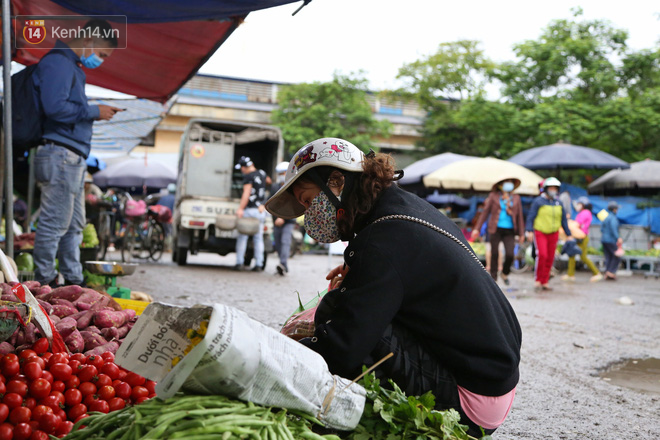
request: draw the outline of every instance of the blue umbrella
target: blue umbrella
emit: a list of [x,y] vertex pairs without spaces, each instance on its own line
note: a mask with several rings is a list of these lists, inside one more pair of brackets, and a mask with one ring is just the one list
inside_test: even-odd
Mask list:
[[457,161],[471,158],[473,157],[447,152],[420,160],[404,168],[404,177],[397,182],[402,185],[422,184],[423,177],[445,166]]
[[435,192],[426,197],[426,200],[430,203],[434,205],[438,205],[442,206],[447,205],[451,205],[467,209],[470,205],[470,201],[466,199],[455,194],[441,194],[437,191],[433,191]]
[[536,170],[545,169],[549,170],[570,169],[615,169],[619,168],[624,169],[631,168],[628,163],[616,157],[602,151],[591,148],[562,143],[553,144],[529,149],[515,155],[508,160],[529,169]]

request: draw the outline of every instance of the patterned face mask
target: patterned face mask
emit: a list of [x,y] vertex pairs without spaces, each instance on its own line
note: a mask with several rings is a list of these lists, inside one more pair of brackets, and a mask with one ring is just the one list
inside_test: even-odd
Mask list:
[[337,211],[326,194],[322,190],[312,201],[309,207],[305,212],[304,225],[307,234],[316,241],[322,243],[332,243],[338,241],[340,236],[337,226]]

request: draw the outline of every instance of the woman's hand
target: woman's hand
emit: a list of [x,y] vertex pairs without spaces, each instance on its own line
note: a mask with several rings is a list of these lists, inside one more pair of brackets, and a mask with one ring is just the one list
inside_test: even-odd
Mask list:
[[326,277],[327,280],[330,280],[330,285],[329,290],[331,290],[339,287],[349,270],[349,266],[343,264],[336,267],[330,271]]
[[532,242],[534,237],[534,236],[533,232],[529,231],[528,230],[525,234],[527,241]]
[[479,237],[479,231],[476,229],[474,229],[471,233],[472,242],[473,241]]

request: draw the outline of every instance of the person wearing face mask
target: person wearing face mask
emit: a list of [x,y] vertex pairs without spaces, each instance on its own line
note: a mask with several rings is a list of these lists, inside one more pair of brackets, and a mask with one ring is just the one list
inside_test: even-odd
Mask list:
[[37,148],[34,160],[35,176],[41,190],[39,226],[36,233],[34,249],[35,277],[41,284],[57,285],[57,273],[55,269],[55,255],[59,257],[59,268],[66,284],[82,284],[83,277],[79,246],[82,239],[82,230],[85,223],[85,210],[83,184],[86,168],[86,159],[90,153],[93,121],[98,120],[109,120],[121,109],[106,105],[90,105],[85,94],[86,75],[83,68],[91,69],[99,67],[118,45],[117,39],[109,23],[102,20],[91,20],[83,26],[78,38],[65,42],[58,40],[52,50],[41,59],[33,74],[34,87],[43,115],[43,140]]
[[533,241],[536,248],[535,281],[535,291],[549,291],[553,289],[548,285],[556,251],[559,233],[559,229],[563,228],[569,240],[573,240],[562,203],[558,199],[559,188],[561,184],[559,180],[550,176],[543,181],[542,192],[532,203],[526,222],[526,236],[529,241]]
[[[587,197],[581,195],[576,202],[576,209],[578,213],[575,220],[584,234],[584,238],[578,240],[578,246],[581,251],[580,260],[592,271],[593,275],[590,280],[592,282],[597,282],[603,279],[603,276],[593,262],[588,257],[589,229],[593,216],[591,211],[592,207],[591,203]],[[567,274],[562,277],[563,281],[575,282],[576,259],[574,255],[569,257]]]
[[[296,219],[286,219],[277,217],[273,217],[274,226],[273,229],[274,247],[278,254],[280,262],[276,267],[277,275],[284,276],[289,272],[288,263],[288,259],[290,252],[293,230],[296,223]],[[275,194],[284,184],[286,172],[289,166],[289,162],[281,162],[276,167],[276,171],[277,175],[276,180],[271,187],[271,194]]]
[[400,177],[389,155],[370,153],[366,155],[348,141],[335,138],[322,138],[309,143],[293,156],[283,187],[265,203],[272,215],[283,218],[296,218],[304,213],[306,232],[318,242],[348,241],[343,263],[328,274],[327,280],[340,279],[322,299],[316,310],[314,336],[300,342],[322,355],[332,373],[353,379],[361,373],[363,365],[371,366],[390,353],[394,355],[375,369],[378,378],[390,378],[410,396],[433,391],[436,409],[456,409],[472,435],[481,437],[479,425],[489,434],[503,423],[512,405],[519,376],[521,330],[513,309],[493,279],[476,258],[462,232],[452,221],[424,200],[392,183]]
[[505,257],[502,269],[502,278],[505,284],[509,285],[509,275],[514,256],[514,240],[524,241],[525,224],[523,218],[520,196],[512,193],[521,183],[520,179],[507,177],[496,183],[485,201],[484,208],[472,232],[472,239],[477,238],[484,222],[490,217],[488,229],[491,252],[490,257],[490,272],[493,279],[497,281],[498,273],[499,249],[500,242],[504,242]]

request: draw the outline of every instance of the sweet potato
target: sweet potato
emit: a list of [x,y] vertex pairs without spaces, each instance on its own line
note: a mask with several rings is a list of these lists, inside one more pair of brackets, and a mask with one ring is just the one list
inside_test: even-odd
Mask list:
[[77,309],[81,311],[85,311],[90,309],[92,306],[92,304],[84,302],[81,302],[77,304]]
[[2,290],[2,295],[7,295],[12,294],[13,296],[13,293],[9,284],[5,283],[0,283],[0,286]]
[[55,327],[60,334],[61,334],[62,338],[66,340],[66,338],[76,330],[77,321],[71,317],[64,317],[60,322],[55,325]]
[[37,299],[37,301],[48,315],[52,315],[52,312],[53,306],[49,303],[40,299]]
[[117,335],[117,339],[123,339],[129,332],[131,328],[127,323],[123,326],[122,326],[117,329],[118,333]]
[[92,289],[84,288],[81,293],[76,299],[72,301],[76,307],[81,303],[93,304],[97,302],[105,296]]
[[77,313],[78,311],[75,307],[63,305],[54,305],[52,311],[51,315],[52,314],[61,318],[63,318]]
[[68,286],[58,287],[51,292],[51,298],[65,299],[69,301],[73,302],[79,299],[83,293],[83,288],[77,285],[70,285]]
[[118,339],[118,329],[115,327],[110,327],[106,328],[103,328],[101,331],[102,336],[108,341],[111,341],[115,339]]
[[60,298],[50,298],[52,299],[48,302],[52,305],[65,305],[72,308],[76,308],[72,302],[68,300]]
[[79,331],[82,337],[84,342],[84,350],[87,351],[91,350],[99,346],[106,344],[107,342],[102,336],[88,331]]
[[83,330],[87,331],[101,335],[102,335],[102,330],[97,327],[93,325],[91,325],[86,328],[86,329]]
[[121,311],[101,310],[96,312],[94,316],[94,324],[98,327],[102,328],[115,327],[120,327],[123,325],[134,316],[135,312],[132,314],[126,310]]
[[4,354],[14,353],[15,349],[13,345],[8,342],[5,341],[0,343],[0,355],[6,355]]
[[24,329],[20,328],[17,331],[17,335],[15,343],[13,345],[17,346],[24,345],[25,343],[25,333]]
[[82,312],[82,313],[77,320],[77,328],[82,329],[86,329],[90,324],[94,315],[95,311],[91,310],[87,310],[89,311]]
[[45,285],[30,291],[36,296],[49,294],[51,293],[53,289],[49,285]]
[[83,352],[85,346],[83,337],[80,332],[76,328],[65,340],[65,343],[70,351],[73,353],[79,353]]
[[26,326],[25,331],[25,337],[24,344],[34,344],[38,338],[37,329],[35,325],[36,324],[30,323]]
[[29,280],[22,283],[26,287],[32,292],[33,290],[41,287],[41,284],[37,281],[33,280]]
[[116,353],[119,347],[119,343],[116,341],[112,341],[105,344],[98,346],[91,350],[85,351],[86,356],[96,355],[100,355],[106,352]]
[[0,298],[2,301],[17,302],[22,302],[12,293],[8,294],[2,294],[2,296]]
[[57,316],[53,315],[49,315],[49,317],[52,323],[55,324],[56,324],[61,321],[61,320],[62,319]]

